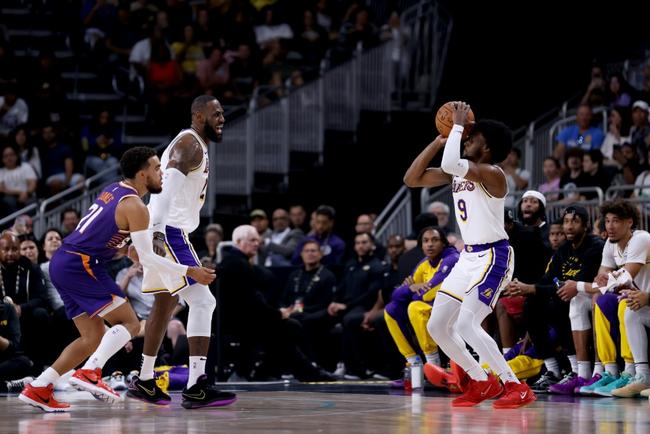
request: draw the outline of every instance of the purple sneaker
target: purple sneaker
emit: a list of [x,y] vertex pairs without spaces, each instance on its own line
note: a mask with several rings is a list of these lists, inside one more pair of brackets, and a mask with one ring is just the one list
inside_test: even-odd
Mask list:
[[575,388],[574,393],[574,394],[578,395],[582,394],[581,389],[583,387],[587,387],[592,385],[598,382],[602,377],[600,374],[595,374],[591,379],[581,386]]
[[389,386],[392,389],[404,389],[404,380],[402,379],[398,379],[396,380],[390,381]]
[[549,387],[549,392],[551,393],[563,395],[571,395],[575,394],[575,389],[584,386],[588,381],[590,381],[578,376],[576,373],[571,372],[564,377],[560,382]]

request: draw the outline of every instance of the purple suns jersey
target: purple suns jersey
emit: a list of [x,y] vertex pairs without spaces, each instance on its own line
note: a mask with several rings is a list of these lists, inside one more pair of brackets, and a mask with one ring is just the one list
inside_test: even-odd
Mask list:
[[118,228],[115,219],[117,205],[125,198],[133,196],[138,197],[137,190],[121,182],[108,185],[97,198],[80,221],[75,230],[64,239],[60,249],[83,254],[100,261],[108,261],[115,256],[117,249],[123,247],[128,240],[129,233]]

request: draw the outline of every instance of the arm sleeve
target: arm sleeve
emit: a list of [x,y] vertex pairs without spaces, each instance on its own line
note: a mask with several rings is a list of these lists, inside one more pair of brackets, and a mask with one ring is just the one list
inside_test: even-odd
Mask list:
[[469,169],[469,164],[468,160],[460,158],[460,150],[462,135],[464,127],[459,125],[454,125],[445,146],[442,158],[441,169],[445,172],[451,175],[455,175],[463,178],[467,173]]
[[149,230],[131,232],[131,238],[139,257],[139,261],[145,266],[162,273],[187,275],[188,266],[179,264],[163,258],[155,254],[152,247],[153,241],[153,233]]
[[185,182],[186,176],[176,168],[166,168],[163,177],[163,188],[161,193],[155,195],[151,203],[151,225],[155,232],[165,232],[165,226],[172,199],[181,191]]

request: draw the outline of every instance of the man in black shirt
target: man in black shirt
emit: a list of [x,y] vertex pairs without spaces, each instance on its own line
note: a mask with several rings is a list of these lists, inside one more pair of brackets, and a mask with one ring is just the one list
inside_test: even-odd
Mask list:
[[20,351],[20,324],[13,305],[0,302],[0,393],[13,391],[18,392],[19,390],[14,383],[21,383],[21,381],[15,382],[11,381],[27,375],[33,363]]
[[[524,310],[524,316],[529,333],[539,358],[544,360],[548,372],[533,386],[533,390],[544,391],[548,389],[557,393],[573,393],[574,388],[583,386],[591,377],[591,363],[587,349],[591,331],[590,316],[591,300],[584,292],[586,282],[593,282],[600,266],[604,241],[590,233],[588,212],[582,207],[577,205],[571,205],[565,209],[563,216],[563,226],[567,241],[559,247],[552,257],[541,280],[535,284],[527,284],[515,280],[508,286],[506,295],[527,295]],[[572,370],[565,382],[555,385],[559,380],[559,368],[553,344],[549,335],[550,326],[555,329],[559,343],[569,356]]]

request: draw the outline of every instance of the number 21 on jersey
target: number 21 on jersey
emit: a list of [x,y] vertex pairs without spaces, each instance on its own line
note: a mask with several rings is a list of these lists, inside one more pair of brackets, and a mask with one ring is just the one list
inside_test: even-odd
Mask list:
[[76,229],[79,233],[83,234],[86,229],[99,215],[103,211],[103,207],[96,204],[93,204],[89,209],[87,214],[80,220]]
[[463,199],[459,199],[457,202],[460,217],[463,221],[467,221],[468,214],[467,213],[467,207],[466,203]]

